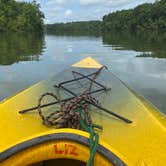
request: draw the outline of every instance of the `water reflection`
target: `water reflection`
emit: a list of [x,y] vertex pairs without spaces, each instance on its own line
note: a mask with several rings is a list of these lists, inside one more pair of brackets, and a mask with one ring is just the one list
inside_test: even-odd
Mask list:
[[10,65],[17,62],[22,61],[38,61],[40,57],[39,57],[42,53],[44,46],[44,37],[40,35],[30,34],[26,34],[22,35],[18,34],[0,34],[0,65]]
[[[130,87],[149,100],[154,104],[162,111],[166,113],[166,107],[165,103],[166,95],[166,88],[165,84],[166,80],[166,61],[165,57],[166,51],[163,40],[154,42],[148,38],[149,42],[129,35],[123,36],[119,34],[108,34],[102,37],[82,36],[65,36],[45,35],[45,44],[42,36],[40,39],[35,36],[19,36],[13,35],[4,37],[0,39],[0,64],[7,64],[5,65],[0,65],[0,100],[12,95],[21,90],[41,80],[46,79],[67,68],[74,63],[88,56],[91,56],[101,63],[105,65]],[[146,53],[149,57],[153,54],[158,57],[164,57],[162,58],[138,58],[136,57]],[[23,62],[17,63],[19,61]]]
[[137,57],[151,57],[166,58],[166,49],[165,45],[166,37],[166,33],[161,35],[151,34],[147,34],[135,35],[128,33],[119,33],[115,32],[117,33],[103,34],[103,43],[106,45],[112,45],[114,50],[132,50],[142,52],[139,56],[138,54]]

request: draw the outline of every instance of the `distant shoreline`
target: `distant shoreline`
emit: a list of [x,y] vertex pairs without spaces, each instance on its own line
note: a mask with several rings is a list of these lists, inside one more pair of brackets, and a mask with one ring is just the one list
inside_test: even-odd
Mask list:
[[94,34],[99,35],[106,32],[119,32],[124,33],[122,32],[141,33],[165,33],[166,31],[166,1],[164,0],[159,0],[161,1],[157,1],[154,3],[145,3],[136,7],[133,9],[123,10],[111,13],[107,15],[103,16],[103,20],[101,21],[81,21],[65,23],[61,23],[49,24],[45,25],[47,34],[48,33],[60,34],[64,35],[73,34],[82,34]]

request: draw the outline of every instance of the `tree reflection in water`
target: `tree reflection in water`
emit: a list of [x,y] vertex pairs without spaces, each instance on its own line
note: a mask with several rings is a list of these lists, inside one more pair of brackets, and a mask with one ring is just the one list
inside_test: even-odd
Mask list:
[[166,49],[165,45],[166,37],[166,33],[162,34],[156,34],[150,33],[133,35],[133,34],[127,32],[123,33],[114,32],[110,33],[103,34],[103,43],[106,45],[111,45],[116,47],[112,47],[116,50],[132,50],[140,52],[142,52],[141,54],[136,57],[153,57],[162,58],[166,58]]
[[44,36],[42,35],[37,35],[30,33],[23,34],[19,34],[15,33],[16,34],[0,34],[0,65],[10,65],[14,63],[16,63],[20,61],[39,61],[40,57],[42,54],[44,47]]

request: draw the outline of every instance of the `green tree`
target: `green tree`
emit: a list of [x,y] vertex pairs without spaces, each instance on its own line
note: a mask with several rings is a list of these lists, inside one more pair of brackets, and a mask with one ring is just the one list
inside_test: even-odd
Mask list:
[[0,0],[0,31],[5,31],[26,32],[24,31],[33,32],[43,32],[44,28],[43,20],[44,16],[44,14],[40,11],[40,7],[39,4],[36,3],[36,1],[31,2],[17,2],[14,0]]
[[153,3],[147,3],[140,5],[133,9],[118,11],[104,16],[103,19],[103,23],[102,28],[103,26],[103,31],[108,31],[106,32],[113,31],[117,31],[124,32],[128,31],[136,33],[148,32],[152,31],[151,32],[161,33],[166,32],[166,0],[161,0],[151,4]]

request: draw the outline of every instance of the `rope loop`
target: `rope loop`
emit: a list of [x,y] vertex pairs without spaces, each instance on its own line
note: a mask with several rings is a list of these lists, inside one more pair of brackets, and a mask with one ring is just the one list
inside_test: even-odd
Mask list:
[[41,118],[43,122],[43,124],[46,124],[44,125],[49,126],[54,125],[50,119],[55,115],[57,115],[58,112],[60,116],[60,112],[54,111],[56,112],[51,113],[47,116],[45,118],[45,116],[42,111],[41,107],[42,103],[42,101],[46,96],[50,96],[54,98],[56,101],[60,101],[56,95],[52,93],[46,93],[42,95],[41,96],[38,101],[38,107],[37,105],[38,110],[37,108],[40,118],[41,116]]

